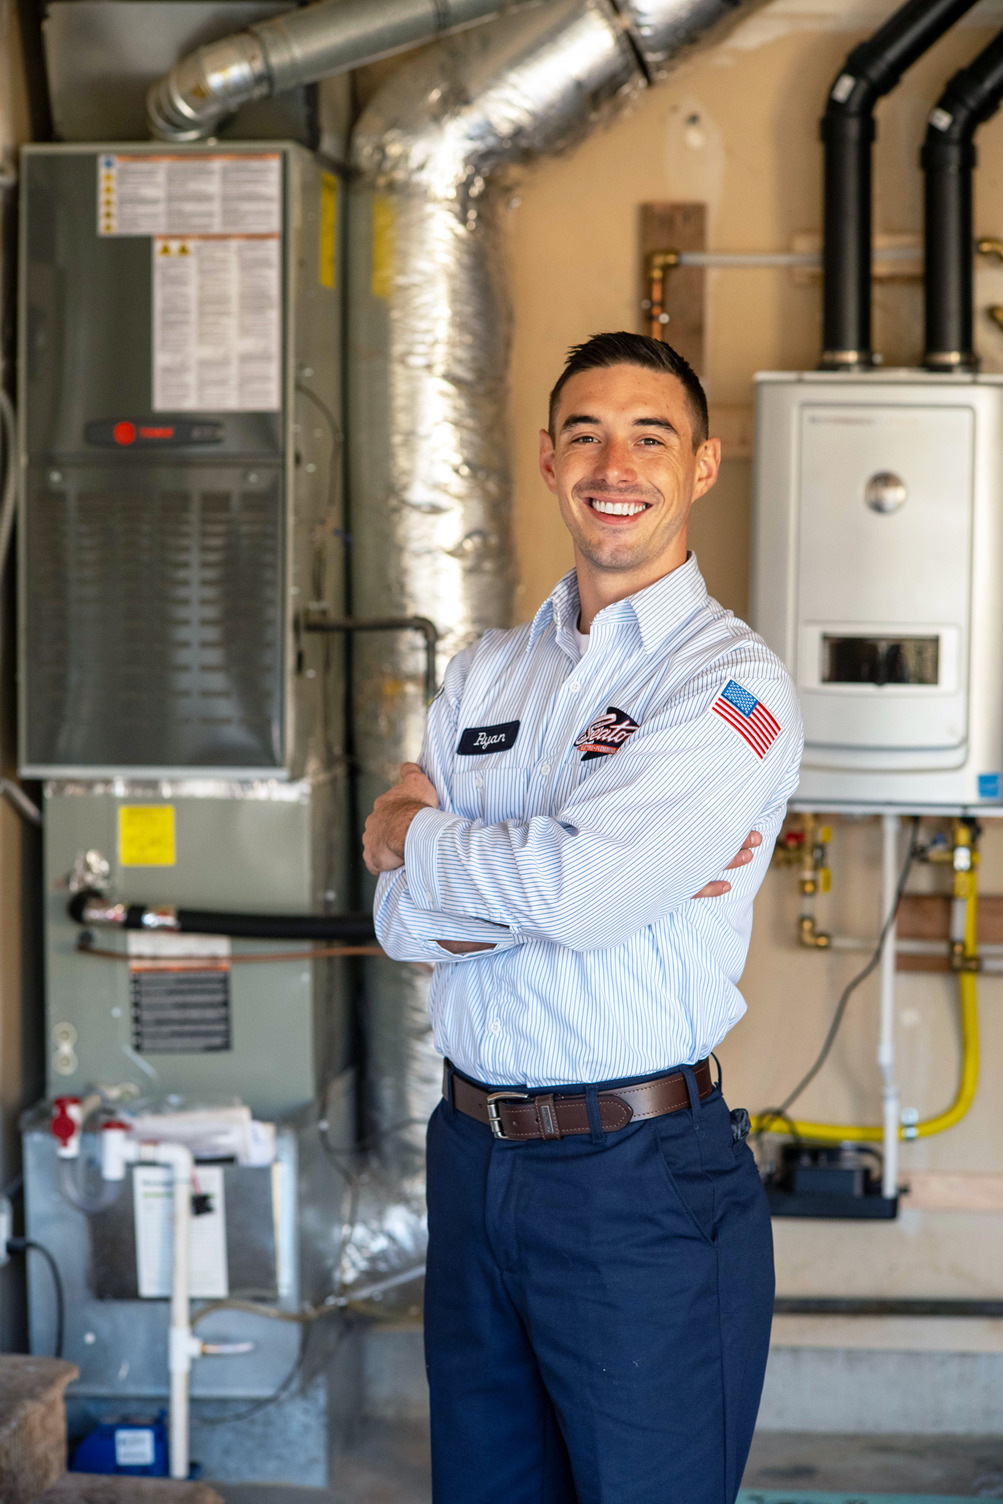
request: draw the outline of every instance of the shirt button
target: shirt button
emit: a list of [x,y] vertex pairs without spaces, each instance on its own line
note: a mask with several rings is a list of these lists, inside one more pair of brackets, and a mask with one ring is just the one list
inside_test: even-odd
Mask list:
[[495,1019],[490,1022],[490,1032],[494,1035],[499,1035],[502,1031],[502,1026],[499,1020]]
[[576,694],[579,692],[580,686],[576,680],[569,680],[567,686],[570,692]]
[[433,896],[430,890],[426,888],[425,893],[425,898],[426,902],[429,906],[433,906]]
[[482,789],[484,785],[484,780],[482,775],[478,774],[475,777],[475,787],[478,789]]
[[540,774],[543,776],[547,776],[550,772],[550,765],[547,761],[540,765]]

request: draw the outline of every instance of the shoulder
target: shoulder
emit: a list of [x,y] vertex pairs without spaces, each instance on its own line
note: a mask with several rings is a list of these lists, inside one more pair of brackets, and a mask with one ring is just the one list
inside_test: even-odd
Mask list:
[[528,644],[532,623],[525,623],[511,629],[492,628],[462,649],[451,659],[446,669],[441,692],[454,701],[460,697],[472,675],[484,672],[495,674],[508,663],[525,653]]
[[674,665],[683,672],[676,679],[676,692],[686,697],[694,695],[712,700],[733,679],[758,698],[768,694],[777,708],[787,712],[788,723],[800,726],[800,708],[794,682],[785,664],[752,627],[711,598],[706,612],[696,631],[677,656]]

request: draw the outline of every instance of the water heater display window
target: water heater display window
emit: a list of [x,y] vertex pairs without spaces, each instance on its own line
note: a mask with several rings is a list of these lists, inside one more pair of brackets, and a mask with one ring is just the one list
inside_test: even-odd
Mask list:
[[914,685],[933,686],[939,684],[939,636],[906,637],[840,636],[824,634],[822,638],[822,682],[828,684]]

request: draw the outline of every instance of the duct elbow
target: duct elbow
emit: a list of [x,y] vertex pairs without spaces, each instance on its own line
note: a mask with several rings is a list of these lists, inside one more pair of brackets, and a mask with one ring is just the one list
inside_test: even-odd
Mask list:
[[248,30],[203,46],[176,63],[170,72],[152,86],[147,97],[148,120],[152,135],[157,139],[172,142],[195,142],[210,136],[221,121],[249,100],[268,96],[273,90],[265,49],[258,37]]

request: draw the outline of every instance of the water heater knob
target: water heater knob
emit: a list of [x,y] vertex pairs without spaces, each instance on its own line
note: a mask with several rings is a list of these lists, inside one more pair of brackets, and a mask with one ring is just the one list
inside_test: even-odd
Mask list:
[[865,488],[865,500],[868,507],[874,511],[883,514],[894,513],[903,506],[907,498],[907,492],[905,484],[899,476],[890,471],[881,471],[870,477]]

